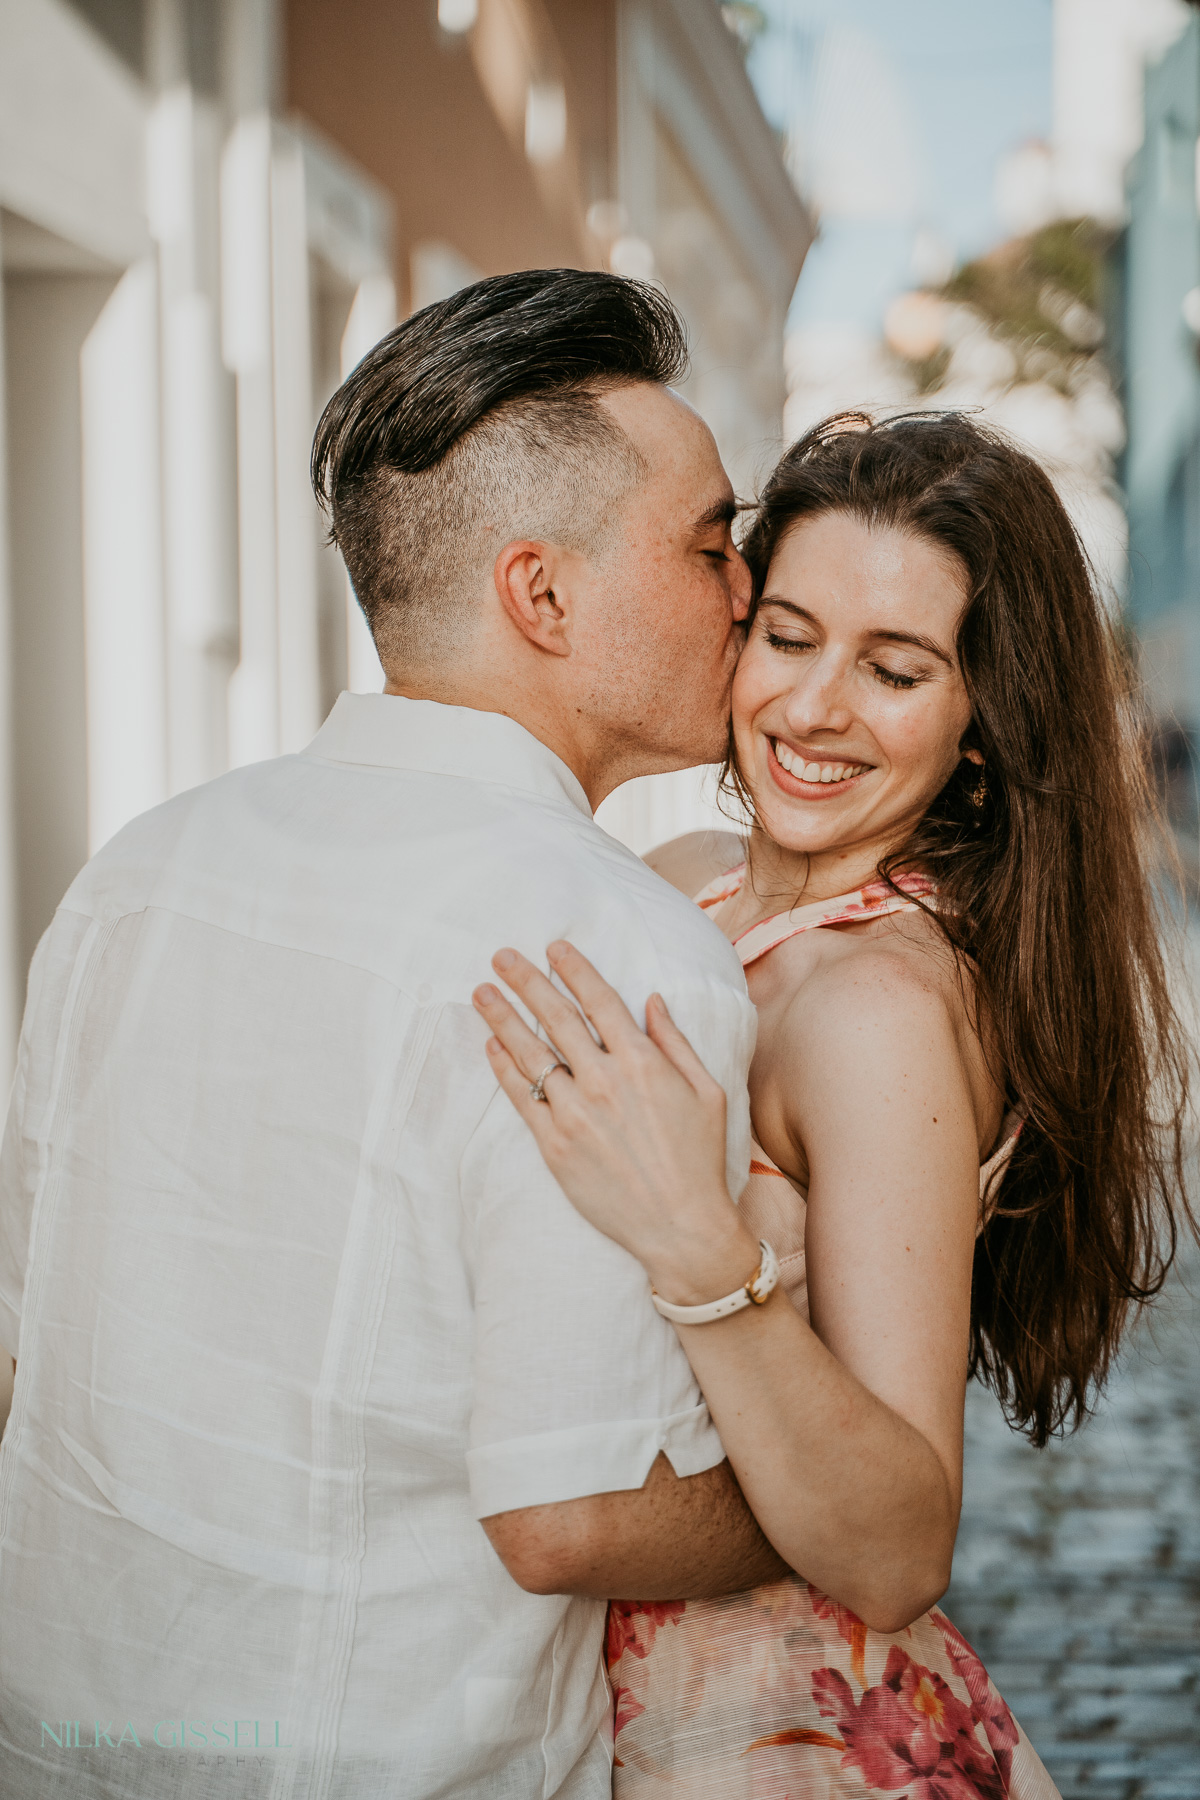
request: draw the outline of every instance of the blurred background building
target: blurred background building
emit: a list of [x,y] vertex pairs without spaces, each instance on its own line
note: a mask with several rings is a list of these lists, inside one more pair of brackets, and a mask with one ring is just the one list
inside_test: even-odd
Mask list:
[[[749,497],[783,441],[836,408],[977,406],[1041,455],[1062,488],[1111,597],[1139,634],[1176,819],[1200,862],[1190,744],[1200,720],[1200,342],[1200,17],[1181,0],[1010,0],[1002,9],[935,0],[194,0],[0,0],[0,247],[3,257],[3,477],[0,492],[0,1061],[12,1043],[30,951],[85,856],[138,810],[230,766],[304,744],[340,689],[378,687],[379,664],[308,490],[307,455],[315,417],[340,378],[396,319],[481,275],[530,265],[600,266],[662,281],[687,319],[694,352],[687,392],[710,423],[740,492]],[[631,782],[601,808],[601,822],[638,849],[715,816],[711,773]]]
[[1130,167],[1127,226],[1114,249],[1115,349],[1128,436],[1121,467],[1129,534],[1128,614],[1141,642],[1143,665],[1160,721],[1159,761],[1176,832],[1194,878],[1200,871],[1200,813],[1197,806],[1195,750],[1200,719],[1200,230],[1197,217],[1198,145],[1200,141],[1200,14],[1193,12],[1175,41],[1145,73],[1145,137]]

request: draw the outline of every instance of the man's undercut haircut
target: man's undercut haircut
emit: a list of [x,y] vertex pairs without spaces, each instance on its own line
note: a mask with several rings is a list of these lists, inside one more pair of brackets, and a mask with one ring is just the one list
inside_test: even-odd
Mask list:
[[480,281],[404,320],[367,354],[329,402],[317,427],[312,456],[313,483],[386,667],[428,665],[463,644],[474,603],[502,546],[521,539],[553,542],[589,556],[598,553],[622,496],[647,473],[642,456],[599,401],[607,390],[634,383],[673,384],[687,371],[684,325],[664,293],[648,284],[600,272],[561,269],[522,272]]

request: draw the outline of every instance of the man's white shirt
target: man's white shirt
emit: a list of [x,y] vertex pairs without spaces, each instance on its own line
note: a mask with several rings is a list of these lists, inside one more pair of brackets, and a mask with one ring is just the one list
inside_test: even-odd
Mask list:
[[573,1212],[488,1068],[470,994],[506,942],[543,964],[546,942],[569,936],[615,984],[636,1015],[655,988],[729,1095],[729,1184],[739,1194],[750,1158],[746,1079],[755,1021],[735,954],[708,919],[593,823],[581,785],[553,753],[506,716],[388,697],[344,695],[308,751],[227,775],[133,822],[89,864],[69,892],[36,955],[0,1175],[0,1343],[19,1360],[14,1407],[0,1450],[0,1756],[6,1800],[245,1796],[285,1800],[523,1800],[606,1796],[611,1755],[600,1602],[526,1594],[509,1578],[477,1520],[496,1512],[640,1486],[661,1449],[681,1476],[715,1466],[723,1451],[673,1331],[652,1309],[642,1268]]

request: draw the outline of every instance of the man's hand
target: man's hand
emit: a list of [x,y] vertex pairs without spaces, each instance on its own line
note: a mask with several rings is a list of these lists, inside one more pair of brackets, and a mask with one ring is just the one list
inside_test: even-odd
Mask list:
[[699,1475],[680,1478],[660,1452],[641,1490],[615,1492],[493,1515],[481,1521],[495,1550],[518,1585],[532,1593],[640,1600],[710,1598],[780,1579],[792,1572],[767,1541],[749,1510],[727,1461]]

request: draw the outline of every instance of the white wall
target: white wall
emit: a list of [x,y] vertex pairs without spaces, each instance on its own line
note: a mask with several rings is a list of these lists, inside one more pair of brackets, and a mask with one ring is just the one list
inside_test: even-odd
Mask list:
[[[17,1039],[24,989],[24,971],[19,952],[15,812],[13,722],[12,718],[13,666],[7,429],[0,429],[0,1069],[4,1068]],[[7,420],[6,357],[0,352],[0,420]],[[0,348],[5,340],[4,282],[0,277]],[[3,247],[3,234],[0,226],[0,251]]]
[[113,280],[95,275],[10,274],[4,279],[10,558],[12,595],[14,767],[19,954],[25,967],[62,894],[88,855],[87,745],[84,610],[80,358],[83,347],[113,288]]
[[200,98],[189,84],[182,0],[153,0],[149,83],[139,82],[63,0],[0,0],[0,240],[4,253],[2,416],[9,478],[0,465],[0,1086],[8,1074],[28,955],[84,858],[137,812],[236,763],[299,747],[310,738],[341,682],[379,687],[378,660],[327,552],[307,476],[315,411],[345,370],[394,322],[387,199],[337,150],[271,116],[273,0],[224,0],[222,102]]
[[133,817],[166,799],[170,791],[160,438],[159,299],[155,262],[144,257],[123,273],[85,338],[79,356],[83,526],[82,530],[87,761],[88,853],[100,847]]

